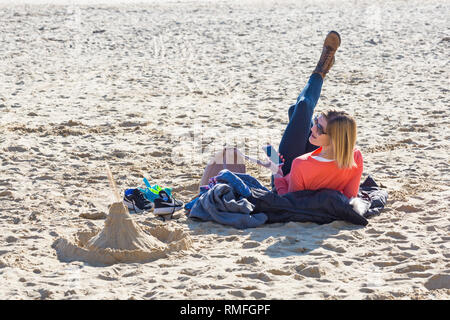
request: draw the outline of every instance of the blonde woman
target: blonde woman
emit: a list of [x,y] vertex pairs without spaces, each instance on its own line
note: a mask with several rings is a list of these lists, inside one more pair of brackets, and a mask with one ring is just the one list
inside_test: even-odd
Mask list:
[[355,148],[356,138],[356,122],[350,115],[342,111],[329,110],[317,116],[312,120],[314,109],[319,98],[324,77],[334,63],[334,55],[341,42],[340,35],[333,30],[326,36],[321,57],[307,84],[297,99],[296,103],[289,108],[289,122],[280,143],[279,152],[284,161],[277,173],[273,175],[274,185],[279,195],[300,190],[315,190],[325,188],[337,190],[341,192],[349,198],[356,197],[358,193],[360,181],[363,169],[363,159],[360,151]]

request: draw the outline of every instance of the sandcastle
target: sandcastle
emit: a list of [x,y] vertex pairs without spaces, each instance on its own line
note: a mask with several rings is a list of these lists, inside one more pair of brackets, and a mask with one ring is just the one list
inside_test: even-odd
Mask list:
[[110,207],[109,212],[102,230],[81,231],[76,234],[74,239],[70,240],[63,238],[57,239],[52,246],[57,252],[58,259],[65,262],[76,261],[82,261],[96,266],[103,265],[111,265],[117,263],[143,263],[148,262],[165,257],[171,252],[190,249],[192,242],[189,235],[178,229],[171,229],[167,226],[159,226],[152,228],[138,225],[133,219],[128,210],[120,200],[109,168],[107,168],[109,180],[115,194],[116,200]]

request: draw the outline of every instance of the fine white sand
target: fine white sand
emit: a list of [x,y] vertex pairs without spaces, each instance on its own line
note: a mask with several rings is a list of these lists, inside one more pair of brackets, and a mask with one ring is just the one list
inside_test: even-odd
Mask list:
[[[146,1],[141,4],[81,4],[74,2],[23,1],[19,6],[0,1],[0,299],[443,299],[450,298],[449,140],[449,97],[450,3],[445,1],[258,1],[242,0],[224,3],[219,1]],[[192,244],[149,263],[121,263],[108,266],[92,266],[81,261],[63,262],[58,259],[55,241],[102,229],[113,197],[106,175],[105,162],[109,163],[119,190],[143,185],[142,178],[173,188],[175,197],[186,202],[195,196],[202,172],[211,154],[225,144],[235,145],[251,156],[262,158],[261,146],[267,142],[277,145],[287,122],[287,111],[306,82],[321,53],[323,40],[329,30],[338,30],[343,39],[333,68],[325,80],[317,112],[333,106],[352,112],[358,123],[358,145],[364,156],[364,177],[369,174],[390,193],[387,208],[364,228],[340,222],[320,226],[312,223],[284,223],[243,230],[212,223],[197,222],[184,217],[162,223],[151,213],[131,216],[144,230],[176,230],[189,236]],[[269,186],[269,172],[250,164],[247,171]]]

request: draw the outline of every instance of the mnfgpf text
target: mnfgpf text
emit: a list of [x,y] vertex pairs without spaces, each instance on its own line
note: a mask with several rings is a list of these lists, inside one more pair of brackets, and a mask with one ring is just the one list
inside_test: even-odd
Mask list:
[[270,304],[263,305],[255,304],[239,304],[235,305],[231,304],[224,304],[223,308],[213,307],[208,307],[196,306],[188,304],[180,308],[180,315],[204,315],[208,317],[208,318],[212,316],[214,312],[216,312],[231,315],[267,315],[270,311]]

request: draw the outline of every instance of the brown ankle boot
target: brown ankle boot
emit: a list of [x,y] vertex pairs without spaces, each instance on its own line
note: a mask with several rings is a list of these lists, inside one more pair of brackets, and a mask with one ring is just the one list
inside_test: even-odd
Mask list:
[[334,55],[336,51],[340,45],[341,41],[340,36],[336,31],[332,31],[328,33],[325,39],[321,56],[317,65],[313,72],[320,74],[323,79],[331,68],[334,63]]

